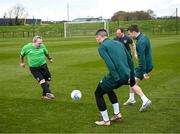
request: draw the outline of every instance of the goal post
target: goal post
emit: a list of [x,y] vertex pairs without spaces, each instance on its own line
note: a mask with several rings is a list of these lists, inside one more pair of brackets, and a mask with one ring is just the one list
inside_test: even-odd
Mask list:
[[91,37],[95,36],[95,32],[99,29],[103,28],[107,30],[108,32],[109,30],[108,22],[106,21],[84,21],[82,22],[65,22],[64,25],[64,37],[66,38],[81,37]]

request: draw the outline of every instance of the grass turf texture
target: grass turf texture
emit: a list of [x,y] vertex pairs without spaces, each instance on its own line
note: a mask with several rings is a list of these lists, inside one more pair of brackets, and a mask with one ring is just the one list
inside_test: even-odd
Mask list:
[[[98,83],[108,71],[100,58],[97,51],[98,46],[94,38],[86,39],[69,39],[45,38],[44,42],[54,58],[54,63],[48,65],[52,75],[51,89],[56,96],[56,99],[51,101],[44,101],[40,99],[41,92],[41,88],[31,75],[27,66],[23,69],[19,67],[19,55],[21,47],[32,39],[1,39],[0,42],[0,120],[0,132],[35,132],[44,133],[67,132],[97,132],[108,133],[131,132],[156,132],[160,133],[167,132],[180,132],[180,94],[179,90],[180,86],[180,74],[179,70],[180,66],[180,45],[179,36],[158,36],[150,38],[152,39],[153,59],[155,67],[151,75],[150,80],[141,82],[141,86],[146,95],[152,100],[153,105],[147,112],[139,113],[138,111],[141,105],[141,101],[136,95],[137,103],[133,106],[122,106],[123,102],[128,98],[128,87],[126,86],[122,87],[116,91],[119,99],[121,111],[123,115],[124,119],[120,122],[113,123],[111,127],[100,127],[95,125],[93,122],[100,118],[100,114],[96,106],[94,94],[94,91]],[[82,93],[82,99],[78,101],[71,101],[70,94],[73,89],[79,89]],[[110,117],[113,114],[112,107],[106,95],[105,99],[107,103]]]

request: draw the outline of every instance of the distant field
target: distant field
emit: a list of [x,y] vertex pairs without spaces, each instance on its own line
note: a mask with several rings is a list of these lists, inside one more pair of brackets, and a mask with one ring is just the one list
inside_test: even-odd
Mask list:
[[[133,24],[137,24],[140,27],[141,31],[145,32],[152,35],[168,35],[170,34],[175,35],[176,33],[176,27],[177,29],[177,33],[180,34],[180,21],[178,20],[177,24],[176,21],[175,19],[168,19],[166,20],[151,20],[131,21],[123,21],[109,22],[109,32],[111,36],[114,35],[115,31],[118,27],[122,27],[126,29],[131,25]],[[33,36],[33,33],[41,35],[45,37],[60,37],[60,38],[64,37],[64,24],[62,23],[58,23],[60,24],[49,24],[35,25],[33,28],[33,25],[17,26],[0,26],[0,38],[8,38],[13,37],[11,38],[18,37],[29,37]],[[90,26],[84,29],[93,29],[94,26],[92,24],[91,26],[89,25]],[[78,24],[76,29],[78,30],[80,26],[81,28],[82,26],[82,24]],[[103,27],[98,27],[101,28]]]
[[[97,133],[163,133],[180,133],[180,60],[180,43],[179,36],[151,36],[152,43],[154,68],[152,72],[150,80],[141,82],[141,87],[146,94],[152,101],[153,105],[147,112],[139,113],[138,111],[141,105],[141,101],[136,95],[137,104],[132,106],[126,107],[121,104],[128,98],[128,87],[126,86],[119,88],[116,92],[119,99],[121,111],[124,117],[122,121],[114,123],[109,127],[100,127],[95,125],[94,122],[101,117],[95,103],[94,91],[98,83],[107,72],[105,65],[99,56],[97,50],[98,46],[94,38],[74,39],[46,38],[45,37],[44,42],[54,58],[54,64],[48,64],[52,75],[52,80],[51,89],[56,96],[56,99],[51,101],[45,101],[41,100],[41,88],[31,75],[27,66],[23,69],[19,67],[19,56],[20,50],[24,44],[31,41],[31,38],[14,38],[0,39],[0,133],[7,133],[17,132],[26,133],[31,133],[35,132],[42,133],[73,132],[80,133],[84,132]],[[70,94],[73,89],[78,89],[82,91],[82,99],[76,102],[71,100]],[[113,114],[111,105],[106,95],[106,101],[108,105],[109,115]]]

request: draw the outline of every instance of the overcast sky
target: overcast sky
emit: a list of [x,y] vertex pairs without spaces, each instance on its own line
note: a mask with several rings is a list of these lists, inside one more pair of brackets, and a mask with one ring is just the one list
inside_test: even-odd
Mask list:
[[44,20],[67,20],[67,3],[69,3],[69,16],[70,20],[77,18],[88,17],[96,17],[103,16],[103,18],[111,18],[114,13],[121,10],[126,11],[132,11],[152,9],[158,17],[159,16],[168,16],[172,15],[177,7],[179,11],[179,17],[180,15],[180,0],[0,0],[0,18],[2,18],[5,11],[6,11],[13,6],[17,5],[15,4],[20,4],[24,6],[24,7],[27,11],[29,15],[28,18],[33,18],[31,17],[35,16],[35,18],[40,18]]

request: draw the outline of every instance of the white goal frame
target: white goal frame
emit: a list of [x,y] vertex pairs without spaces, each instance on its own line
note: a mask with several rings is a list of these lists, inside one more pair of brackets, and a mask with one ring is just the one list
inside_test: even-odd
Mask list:
[[[65,22],[64,25],[64,38],[69,38],[67,36],[68,32],[67,34],[67,28],[68,26],[66,25],[71,24],[82,24],[95,23],[103,23],[103,28],[107,30],[108,34],[109,32],[109,26],[108,21],[103,20],[101,21],[89,21],[75,22]],[[79,37],[88,37],[86,36],[76,36]],[[91,37],[93,36],[88,36]],[[102,28],[102,27],[101,26],[101,28]],[[100,28],[99,27],[99,29],[100,29]],[[77,28],[77,30],[78,30],[78,29]],[[98,29],[97,28],[97,30],[98,30]],[[95,33],[94,34],[95,36]]]

